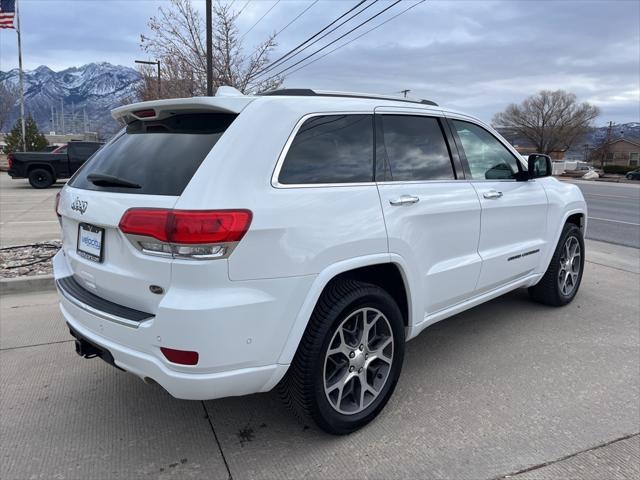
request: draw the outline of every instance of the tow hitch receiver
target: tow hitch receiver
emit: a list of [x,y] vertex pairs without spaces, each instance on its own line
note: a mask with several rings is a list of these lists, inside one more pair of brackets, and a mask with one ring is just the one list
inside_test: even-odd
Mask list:
[[97,356],[101,356],[101,351],[91,345],[85,341],[76,339],[75,342],[75,349],[77,354],[83,357],[88,358],[93,358]]
[[124,370],[116,365],[112,354],[106,349],[86,339],[72,328],[69,326],[70,333],[75,339],[75,352],[82,357],[89,359],[99,357],[106,362],[120,370]]

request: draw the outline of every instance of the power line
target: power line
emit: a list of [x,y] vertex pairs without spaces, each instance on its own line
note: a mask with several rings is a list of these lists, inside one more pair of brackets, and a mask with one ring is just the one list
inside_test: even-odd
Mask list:
[[243,6],[238,13],[236,19],[237,19],[249,4],[251,0],[247,0]]
[[274,62],[265,68],[260,72],[255,75],[261,75],[275,69],[278,65],[282,65],[286,61],[290,60],[309,48],[338,29],[345,24],[378,2],[378,0],[373,0],[373,2],[366,6],[362,9],[340,23],[333,28],[322,35],[310,43],[309,43],[288,58],[288,59],[281,62]]
[[336,39],[312,53],[301,60],[285,68],[279,72],[268,78],[278,77],[277,76],[298,65],[306,60],[322,51],[351,33],[374,19],[393,7],[402,0],[397,0],[389,6],[379,12],[358,25]]
[[240,37],[240,41],[241,40],[259,24],[280,2],[282,0],[277,0],[257,21]]
[[330,51],[290,72],[288,74],[292,74],[318,61],[332,53],[357,40],[367,34],[377,29],[413,8],[426,1],[427,0],[421,0],[395,15],[386,20],[378,25],[368,30],[348,41],[338,46]]
[[318,2],[320,0],[316,0],[308,6],[299,14],[292,20],[286,25],[276,33],[274,37],[278,36],[281,33],[285,30],[292,24],[296,21]]
[[322,29],[286,53],[282,56],[277,59],[268,66],[261,70],[255,73],[258,75],[264,72],[269,68],[284,59],[290,56],[294,52],[307,43],[322,33],[334,24],[357,8],[368,0],[361,0],[360,2],[343,14],[327,25]]
[[[300,13],[287,24],[276,33],[273,35],[272,39],[274,39],[281,33],[297,20],[303,15],[320,0],[315,0]],[[260,50],[261,45],[259,45],[252,53],[250,56],[252,56]]]

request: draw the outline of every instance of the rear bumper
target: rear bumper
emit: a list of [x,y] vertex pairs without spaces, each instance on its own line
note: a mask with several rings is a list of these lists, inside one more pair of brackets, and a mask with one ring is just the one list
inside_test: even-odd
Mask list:
[[[285,374],[288,366],[276,362],[288,340],[290,330],[312,277],[293,278],[265,281],[233,282],[216,286],[211,293],[202,289],[194,292],[181,290],[175,292],[167,291],[154,317],[140,322],[136,327],[116,322],[85,308],[81,302],[74,302],[59,290],[60,308],[68,326],[89,342],[108,351],[115,365],[144,379],[155,381],[176,398],[200,400],[242,395],[271,390]],[[185,350],[197,351],[201,357],[195,367],[170,363],[159,350],[163,346]],[[54,271],[57,281],[71,274],[63,253],[58,253],[54,259]]]
[[282,365],[272,365],[234,370],[210,374],[183,373],[174,371],[166,367],[161,361],[154,357],[113,342],[95,334],[83,326],[67,309],[63,300],[61,304],[61,310],[69,326],[87,340],[109,351],[116,366],[145,380],[152,380],[159,384],[173,396],[177,398],[191,400],[203,400],[242,395],[271,390],[284,375],[288,366]]

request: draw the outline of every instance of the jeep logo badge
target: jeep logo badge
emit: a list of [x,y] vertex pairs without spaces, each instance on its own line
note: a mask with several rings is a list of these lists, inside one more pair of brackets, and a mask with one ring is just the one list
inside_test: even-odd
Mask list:
[[84,214],[86,210],[88,205],[88,201],[81,201],[77,196],[75,200],[71,205],[72,210],[80,212],[80,214]]

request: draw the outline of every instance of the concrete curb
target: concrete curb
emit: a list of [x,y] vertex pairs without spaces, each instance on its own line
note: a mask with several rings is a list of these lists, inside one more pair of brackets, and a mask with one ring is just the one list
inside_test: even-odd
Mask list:
[[12,278],[0,279],[0,296],[8,294],[14,294],[34,292],[40,292],[55,289],[55,285],[53,275],[37,275],[33,276],[29,276]]

